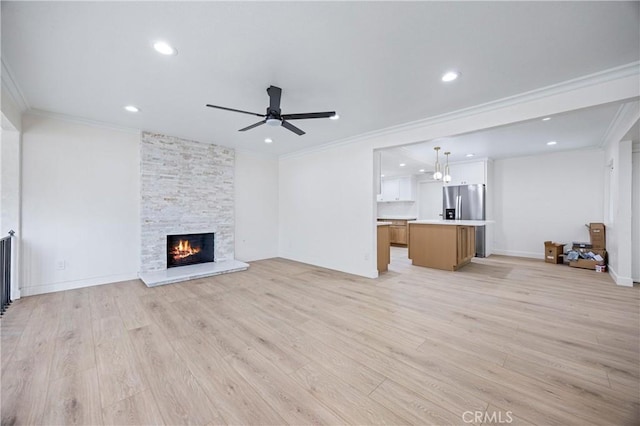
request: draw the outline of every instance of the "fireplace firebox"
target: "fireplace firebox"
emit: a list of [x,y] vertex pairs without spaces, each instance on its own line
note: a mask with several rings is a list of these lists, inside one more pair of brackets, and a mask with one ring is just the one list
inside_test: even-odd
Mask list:
[[183,266],[209,262],[214,262],[214,233],[201,233],[198,234],[167,235],[167,268]]

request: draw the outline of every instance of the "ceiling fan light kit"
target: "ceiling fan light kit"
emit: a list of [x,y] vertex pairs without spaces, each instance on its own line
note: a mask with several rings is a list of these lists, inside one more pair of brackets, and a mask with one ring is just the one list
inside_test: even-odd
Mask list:
[[262,114],[225,107],[208,104],[205,106],[213,108],[252,115],[265,118],[263,120],[241,129],[238,131],[246,131],[266,123],[267,125],[276,127],[281,126],[300,136],[306,133],[297,127],[288,122],[288,120],[323,118],[337,119],[339,116],[335,111],[291,114],[281,114],[280,103],[281,99],[282,89],[275,86],[268,86],[267,91],[270,100],[269,105],[266,110],[266,114]]

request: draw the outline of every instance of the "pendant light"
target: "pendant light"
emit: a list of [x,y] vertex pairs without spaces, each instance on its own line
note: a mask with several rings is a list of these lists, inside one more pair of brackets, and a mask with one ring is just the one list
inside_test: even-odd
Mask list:
[[444,170],[444,174],[443,181],[446,182],[450,182],[452,178],[451,179],[449,164],[449,158],[450,152],[445,152],[446,160],[446,164]]
[[433,178],[435,180],[441,180],[443,176],[442,172],[441,171],[441,166],[439,162],[439,158],[438,155],[440,149],[441,149],[439,146],[433,148],[436,152],[435,173],[434,171]]

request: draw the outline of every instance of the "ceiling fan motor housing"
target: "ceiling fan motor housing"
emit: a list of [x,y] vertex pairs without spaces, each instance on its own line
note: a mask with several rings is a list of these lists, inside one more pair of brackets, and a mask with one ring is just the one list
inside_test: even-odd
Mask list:
[[266,123],[267,125],[275,127],[281,126],[295,133],[300,136],[305,134],[305,132],[288,122],[288,120],[313,119],[320,118],[331,118],[336,116],[335,111],[307,113],[289,114],[281,115],[280,103],[282,90],[278,87],[270,85],[267,89],[270,103],[266,110],[266,114],[262,114],[230,108],[207,104],[208,107],[257,116],[264,117],[264,120],[257,122],[238,131],[244,131],[252,129]]

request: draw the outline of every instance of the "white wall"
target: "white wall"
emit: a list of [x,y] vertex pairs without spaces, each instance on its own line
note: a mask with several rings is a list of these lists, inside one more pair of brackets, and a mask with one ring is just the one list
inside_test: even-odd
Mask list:
[[551,240],[569,245],[574,241],[589,241],[589,234],[585,224],[592,222],[603,222],[603,152],[599,150],[587,150],[555,153],[551,154],[495,160],[493,165],[494,253],[544,259],[544,240]]
[[278,160],[275,158],[236,149],[235,164],[235,253],[236,259],[247,262],[262,259],[278,257],[278,225],[279,221],[278,212]]
[[3,127],[7,128],[5,127],[5,121],[8,121],[14,129],[20,131],[21,127],[22,113],[7,91],[5,91],[3,87],[0,91],[1,104],[0,105],[0,110],[5,117],[3,117]]
[[605,185],[604,210],[605,223],[607,227],[606,238],[607,248],[609,255],[609,273],[618,285],[633,286],[632,271],[632,149],[632,141],[625,137],[633,126],[640,120],[640,101],[632,101],[621,106],[605,138],[605,163],[606,167],[604,175]]
[[[418,217],[417,201],[409,201],[405,202],[377,202],[377,217],[383,218],[386,217],[396,216],[400,217],[404,216],[408,217],[409,216],[416,218]],[[416,199],[418,196],[416,193]]]
[[609,183],[609,187],[604,189],[608,192],[604,205],[606,232],[606,243],[609,256],[608,268],[617,284],[621,285],[632,286],[633,282],[631,275],[631,252],[632,248],[631,241],[631,234],[632,230],[631,221],[632,160],[631,156],[632,150],[632,141],[623,141],[617,142],[613,141],[606,146],[605,162],[606,166],[605,172],[610,176],[605,178]]
[[640,282],[640,147],[638,150],[632,154],[632,278],[634,282]]
[[373,150],[360,143],[354,143],[315,152],[280,158],[279,207],[280,227],[279,252],[282,257],[368,277],[376,277],[374,239],[376,202],[374,189]]
[[21,219],[20,215],[21,201],[21,141],[22,113],[5,89],[4,84],[0,94],[2,100],[0,110],[1,119],[0,144],[0,236],[4,237],[10,229],[16,232],[12,242],[11,299],[20,299],[20,270],[18,266],[21,260],[19,255],[21,234]]
[[[15,232],[12,243],[11,299],[16,299],[20,297],[19,285],[20,281],[20,272],[18,267],[20,260],[19,256],[21,232],[21,219],[20,215],[21,201],[21,183],[20,179],[21,173],[21,134],[16,130],[6,130],[2,128],[0,136],[0,237],[5,237],[11,229]],[[7,118],[3,115],[3,119]]]
[[[624,76],[609,81],[586,84],[571,84],[562,88],[555,87],[547,93],[527,94],[517,101],[513,98],[472,109],[368,135],[364,135],[323,147],[280,157],[280,209],[280,255],[291,259],[365,276],[376,276],[375,257],[375,220],[377,208],[375,204],[374,150],[424,141],[564,112],[638,96],[637,76]],[[593,195],[601,202],[588,216],[590,220],[602,218],[602,186],[598,186]],[[543,249],[530,247],[525,250],[531,253]],[[584,228],[584,217],[575,222]],[[571,237],[574,235],[557,234],[558,238]],[[602,161],[595,168],[602,168]]]
[[417,181],[417,219],[442,219],[443,195],[443,186],[442,182],[435,181],[428,179],[423,179]]
[[22,295],[28,295],[137,278],[139,269],[140,229],[139,175],[140,171],[139,134],[112,129],[95,127],[34,115],[25,115],[23,119],[23,170],[22,265],[23,270]]

